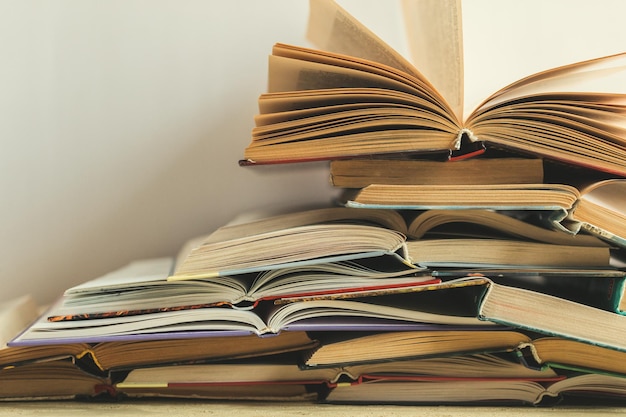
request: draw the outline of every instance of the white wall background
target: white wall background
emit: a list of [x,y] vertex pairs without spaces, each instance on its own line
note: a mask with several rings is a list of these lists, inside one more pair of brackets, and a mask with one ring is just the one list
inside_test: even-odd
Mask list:
[[[313,202],[327,202],[334,193],[328,184],[325,164],[285,167],[241,168],[236,164],[249,140],[258,95],[265,90],[267,56],[274,41],[307,45],[304,35],[308,6],[305,0],[240,0],[218,1],[168,0],[58,0],[0,0],[0,300],[30,292],[44,304],[56,298],[65,288],[108,272],[136,258],[174,255],[184,240],[213,230],[241,212],[270,205],[298,205]],[[522,1],[471,0],[464,2],[468,78],[479,81],[466,82],[468,89],[485,89],[484,95],[501,86],[500,75],[513,74],[509,82],[526,74],[516,74],[520,62],[533,62],[537,70],[563,63],[626,50],[626,37],[622,20],[626,12],[626,1],[526,0]],[[339,2],[399,50],[405,51],[399,4],[396,0],[344,0]]]

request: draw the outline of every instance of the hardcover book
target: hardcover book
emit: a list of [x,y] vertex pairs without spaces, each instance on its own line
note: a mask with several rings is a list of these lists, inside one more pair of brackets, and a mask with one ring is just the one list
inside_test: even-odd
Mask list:
[[464,145],[480,143],[538,157],[551,159],[622,176],[626,175],[625,134],[626,53],[608,56],[546,70],[526,77],[497,91],[473,109],[465,108],[463,97],[461,1],[437,1],[406,3],[405,17],[412,32],[409,47],[419,63],[418,67],[403,57],[332,0],[312,0],[307,37],[319,50],[276,43],[269,59],[268,92],[259,97],[259,110],[252,136],[241,163],[247,165],[336,159],[398,153],[405,154],[444,151],[470,156],[478,151]]

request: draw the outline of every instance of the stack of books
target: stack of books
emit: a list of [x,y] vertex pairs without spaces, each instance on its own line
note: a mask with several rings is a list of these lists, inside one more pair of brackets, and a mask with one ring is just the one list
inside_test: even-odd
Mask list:
[[[66,290],[57,302],[41,314],[28,296],[1,306],[0,393],[1,399],[173,397],[242,400],[322,401],[332,403],[482,404],[486,403],[553,404],[562,401],[626,401],[626,223],[626,91],[626,55],[611,56],[542,72],[505,87],[465,116],[458,84],[460,69],[432,57],[445,50],[460,52],[460,6],[455,2],[415,2],[410,15],[426,41],[419,52],[423,74],[331,0],[312,0],[308,35],[320,50],[277,44],[270,58],[269,92],[259,98],[260,113],[241,166],[329,160],[329,177],[338,191],[336,203],[300,211],[268,214],[245,213],[212,233],[188,241],[175,257],[139,260],[99,278]],[[437,35],[436,25],[450,25],[450,39]]]

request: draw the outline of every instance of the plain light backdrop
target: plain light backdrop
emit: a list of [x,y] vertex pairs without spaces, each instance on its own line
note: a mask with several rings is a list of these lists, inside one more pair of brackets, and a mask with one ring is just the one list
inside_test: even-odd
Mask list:
[[[328,184],[326,163],[299,166],[240,168],[237,163],[250,139],[258,95],[265,91],[267,57],[275,41],[310,46],[304,37],[309,3],[304,0],[260,0],[199,1],[185,0],[58,0],[0,0],[0,300],[31,292],[42,303],[50,303],[68,287],[108,272],[138,258],[174,255],[186,239],[212,231],[240,213],[264,207],[280,207],[329,202],[336,192]],[[464,0],[466,92],[480,98],[531,72],[592,57],[626,51],[626,33],[623,25],[626,3],[620,0],[524,0]],[[402,53],[407,50],[400,4],[397,0],[339,0],[341,4]]]

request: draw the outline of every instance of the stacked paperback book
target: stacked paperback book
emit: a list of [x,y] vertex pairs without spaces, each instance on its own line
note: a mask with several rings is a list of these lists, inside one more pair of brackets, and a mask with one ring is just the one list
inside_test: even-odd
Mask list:
[[[320,50],[276,44],[270,57],[268,93],[261,95],[251,142],[239,164],[249,166],[329,161],[329,176],[338,193],[335,203],[300,211],[266,214],[245,213],[212,233],[188,241],[175,257],[139,260],[99,278],[70,288],[41,315],[28,296],[1,305],[0,397],[6,400],[170,397],[233,400],[321,401],[330,403],[491,404],[554,404],[560,401],[626,402],[626,227],[626,90],[626,54],[610,56],[537,73],[500,90],[467,115],[462,111],[459,87],[451,88],[460,70],[431,58],[422,73],[331,0],[311,0],[309,38]],[[460,42],[459,4],[453,1],[417,2],[407,11],[433,51],[458,50],[450,45]],[[436,35],[435,26],[447,24],[450,39]]]

